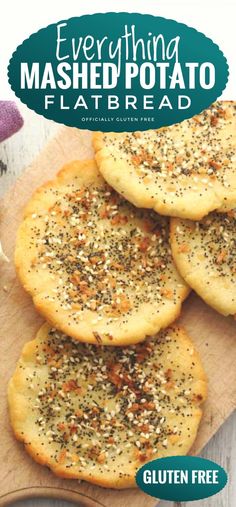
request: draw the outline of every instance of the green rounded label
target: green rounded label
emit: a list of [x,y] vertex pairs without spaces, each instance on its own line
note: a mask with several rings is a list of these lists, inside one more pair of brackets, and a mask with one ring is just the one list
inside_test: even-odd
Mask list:
[[179,502],[203,499],[214,495],[224,488],[227,482],[227,475],[224,469],[212,461],[200,457],[186,456],[172,456],[151,461],[147,463],[139,469],[136,475],[136,481],[139,488],[149,495],[160,499]]
[[9,82],[18,97],[29,107],[45,117],[67,125],[84,129],[108,131],[130,131],[152,129],[177,123],[202,111],[219,97],[226,85],[228,77],[228,65],[223,53],[213,41],[193,28],[170,19],[134,13],[106,13],[82,16],[60,21],[34,33],[17,48],[9,62]]

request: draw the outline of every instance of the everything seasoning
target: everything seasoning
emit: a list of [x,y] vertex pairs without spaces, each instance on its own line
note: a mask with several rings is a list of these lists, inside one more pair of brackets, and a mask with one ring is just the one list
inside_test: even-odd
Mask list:
[[236,213],[234,209],[225,213],[221,213],[213,212],[199,221],[195,222],[188,220],[172,219],[171,228],[171,241],[173,256],[177,266],[180,272],[190,286],[211,306],[220,313],[226,316],[231,315],[236,316],[236,238],[235,234],[236,226]]
[[[171,300],[174,305],[180,302],[180,292],[183,286],[173,264],[169,243],[169,220],[147,210],[138,209],[129,203],[104,183],[99,186],[93,185],[78,187],[76,178],[61,191],[52,186],[49,193],[53,193],[53,205],[45,212],[31,214],[31,220],[29,249],[38,253],[32,258],[27,277],[45,272],[53,284],[53,288],[45,298],[46,302],[56,302],[59,311],[69,311],[71,320],[76,323],[84,319],[88,312],[93,312],[92,326],[104,322],[106,326],[120,319],[126,325],[131,314],[139,313],[141,304],[155,304],[153,315],[158,313],[167,300]],[[102,342],[101,337],[95,328],[94,335],[97,342]],[[113,337],[109,335],[110,342]]]
[[180,123],[162,129],[149,131],[128,133],[120,143],[118,135],[114,140],[114,146],[124,158],[128,157],[129,164],[135,166],[137,174],[144,183],[159,182],[160,187],[165,180],[170,179],[174,182],[183,184],[183,188],[178,186],[178,192],[183,194],[186,189],[184,183],[188,182],[188,177],[193,177],[193,183],[202,183],[211,187],[217,179],[226,189],[231,186],[227,179],[226,172],[235,165],[236,160],[235,149],[235,141],[232,134],[225,135],[224,130],[232,125],[236,116],[236,106],[229,108],[228,103],[216,102],[210,108],[205,110],[199,115]]
[[197,224],[201,238],[201,242],[205,245],[205,255],[209,269],[209,270],[214,269],[218,276],[227,278],[229,282],[235,283],[236,269],[236,237],[235,233],[236,229],[236,212],[232,210],[225,215],[221,214],[213,213]]
[[[161,456],[171,454],[173,448],[180,455],[192,441],[192,417],[198,426],[200,416],[198,406],[203,400],[204,396],[197,381],[202,374],[198,359],[190,341],[181,329],[176,327],[170,328],[136,346],[124,347],[100,347],[93,345],[76,343],[54,329],[44,326],[35,341],[30,343],[30,350],[34,352],[29,359],[26,351],[18,366],[21,371],[21,386],[27,408],[27,421],[19,424],[22,428],[21,438],[29,447],[38,441],[38,456],[45,455],[50,466],[62,465],[79,473],[88,471],[88,480],[99,474],[112,473],[113,477],[125,477],[132,476],[140,465],[154,456]],[[28,436],[29,430],[24,430],[24,425],[28,426],[28,420],[33,433]]]
[[[187,254],[189,263],[193,262],[200,267],[202,263],[201,254],[203,256],[206,273],[203,285],[206,281],[210,282],[210,277],[213,272],[215,276],[222,278],[227,277],[227,283],[235,284],[236,266],[236,238],[235,234],[236,226],[236,212],[233,210],[226,214],[213,212],[199,222],[194,222],[182,221],[180,225],[176,227],[176,240],[178,247],[178,253],[183,252]],[[188,246],[187,246],[184,238],[188,237],[191,239]],[[196,243],[192,244],[191,242],[193,238],[197,238]],[[227,296],[230,298],[230,291]],[[200,254],[197,261],[198,252]]]

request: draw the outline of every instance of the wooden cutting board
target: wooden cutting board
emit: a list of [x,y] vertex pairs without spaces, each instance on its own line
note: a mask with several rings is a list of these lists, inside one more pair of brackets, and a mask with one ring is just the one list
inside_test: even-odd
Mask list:
[[[36,496],[58,497],[78,502],[80,507],[95,507],[101,505],[108,507],[153,507],[156,500],[135,489],[120,491],[107,490],[84,483],[56,478],[49,470],[35,463],[25,452],[22,444],[18,443],[12,435],[8,417],[6,391],[8,381],[13,372],[23,344],[33,338],[43,320],[36,312],[30,298],[21,287],[16,277],[12,259],[14,250],[16,231],[22,216],[22,210],[33,190],[55,174],[63,164],[74,159],[92,158],[93,154],[91,143],[91,133],[63,127],[59,133],[24,173],[0,204],[0,236],[6,253],[10,260],[10,264],[0,264],[0,369],[1,373],[0,392],[0,435],[1,449],[0,472],[0,507],[8,505],[10,501]],[[203,420],[192,453],[198,453],[222,424],[234,409],[236,404],[236,322],[231,318],[224,318],[205,305],[193,292],[184,304],[181,320],[194,340],[200,352],[209,380],[209,393],[208,400],[205,404]]]

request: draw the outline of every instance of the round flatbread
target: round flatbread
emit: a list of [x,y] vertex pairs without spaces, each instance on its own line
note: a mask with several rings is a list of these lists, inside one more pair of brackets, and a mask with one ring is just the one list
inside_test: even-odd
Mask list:
[[24,443],[27,450],[38,463],[50,467],[53,472],[64,478],[81,479],[109,488],[125,488],[135,486],[135,473],[143,463],[157,457],[187,454],[195,439],[202,413],[200,406],[206,396],[206,377],[198,355],[184,330],[174,326],[140,344],[129,347],[102,347],[75,342],[45,324],[38,333],[36,339],[26,344],[14,374],[9,384],[8,394],[11,422],[16,437]]
[[98,166],[106,181],[115,189],[135,205],[139,207],[151,208],[161,214],[198,220],[213,210],[225,211],[236,206],[236,102],[218,101],[199,115],[175,125],[157,130],[129,133],[95,133],[94,138],[94,145]]
[[236,212],[232,211],[225,214],[213,212],[199,222],[194,222],[186,220],[176,219],[171,219],[171,244],[173,256],[179,271],[190,286],[212,307],[224,315],[236,315]]
[[20,227],[17,240],[15,259],[17,271],[25,289],[32,295],[35,306],[46,318],[53,325],[70,336],[81,341],[111,345],[120,345],[138,342],[174,321],[180,312],[182,300],[187,296],[189,289],[178,273],[172,259],[169,243],[169,224],[167,219],[145,210],[140,210],[131,205],[108,186],[100,174],[94,161],[73,162],[65,167],[54,180],[46,184],[35,193],[26,210],[23,222]]

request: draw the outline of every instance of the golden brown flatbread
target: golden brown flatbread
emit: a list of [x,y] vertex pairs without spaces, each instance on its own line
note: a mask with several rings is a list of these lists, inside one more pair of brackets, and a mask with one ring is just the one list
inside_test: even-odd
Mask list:
[[236,315],[236,211],[232,211],[225,214],[213,212],[199,222],[193,222],[188,220],[172,219],[171,224],[171,243],[173,256],[179,271],[189,285],[212,307],[224,315]]
[[218,101],[199,115],[175,125],[157,130],[128,133],[94,133],[94,145],[96,157],[100,172],[108,183],[123,196],[138,207],[151,208],[161,214],[196,220],[200,219],[213,210],[225,211],[236,207],[236,102],[230,101]]
[[9,384],[8,394],[11,422],[16,437],[23,442],[30,455],[39,463],[48,466],[57,476],[73,479],[82,479],[101,486],[111,488],[126,488],[135,486],[135,473],[142,464],[157,457],[186,454],[194,442],[202,413],[200,406],[206,397],[206,377],[199,357],[191,340],[183,329],[174,326],[138,345],[127,347],[102,347],[75,342],[45,324],[39,331],[35,339],[25,345],[15,372]]
[[147,210],[140,210],[131,205],[109,187],[101,176],[94,161],[82,161],[68,164],[53,181],[47,183],[36,191],[27,207],[18,233],[15,256],[16,268],[24,288],[32,295],[34,303],[39,312],[53,325],[70,336],[81,341],[111,345],[118,345],[135,343],[156,332],[173,322],[180,312],[182,302],[190,290],[178,274],[172,259],[169,243],[169,221]]

